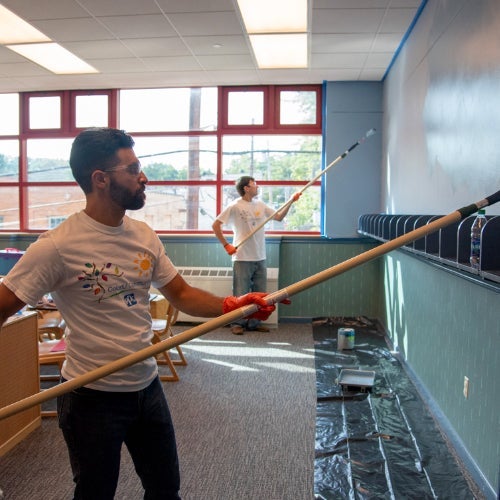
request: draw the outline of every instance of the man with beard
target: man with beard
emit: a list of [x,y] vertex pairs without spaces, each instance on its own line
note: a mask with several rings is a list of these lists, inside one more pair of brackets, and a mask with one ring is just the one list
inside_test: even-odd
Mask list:
[[[134,140],[123,131],[109,128],[93,128],[81,132],[73,142],[70,158],[71,169],[86,198],[85,210],[71,216],[56,228],[42,234],[0,284],[0,324],[26,304],[35,304],[47,291],[51,293],[68,327],[66,339],[66,360],[61,370],[62,381],[74,379],[92,370],[151,345],[152,336],[149,296],[150,287],[154,286],[177,308],[193,316],[214,317],[249,304],[257,304],[259,309],[254,315],[265,320],[275,309],[263,300],[264,293],[222,298],[187,284],[171,263],[157,234],[146,224],[127,217],[124,211],[140,209],[144,205],[147,179],[133,150]],[[180,479],[174,429],[154,357],[148,359],[58,397],[58,419],[68,448],[75,486],[74,499],[105,500],[114,498],[119,474],[121,445],[126,443],[148,499],[179,499]]]

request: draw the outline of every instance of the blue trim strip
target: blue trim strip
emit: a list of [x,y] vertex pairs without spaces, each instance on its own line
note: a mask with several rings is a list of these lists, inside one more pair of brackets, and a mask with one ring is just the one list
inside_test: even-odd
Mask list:
[[[326,150],[325,146],[326,142],[327,104],[327,90],[328,82],[324,80],[322,86],[322,154],[322,170],[326,169]],[[325,221],[324,212],[326,204],[325,201],[325,188],[326,180],[321,182],[320,193],[320,234],[324,237],[326,233],[325,226]]]
[[[288,243],[299,244],[379,244],[378,240],[371,237],[347,238],[326,238],[322,236],[301,237],[293,236],[279,236],[275,237],[266,237],[266,245],[272,245]],[[218,240],[214,237],[193,237],[165,235],[159,235],[160,239],[163,243],[190,244],[218,244]]]
[[368,244],[379,245],[378,241],[370,237],[352,238],[327,238],[323,237],[312,239],[314,238],[283,237],[281,241],[282,244],[291,244],[289,243],[298,244],[359,244],[363,245]]
[[383,83],[399,54],[406,42],[413,29],[421,14],[424,8],[427,3],[427,0],[423,0],[413,20],[401,41],[400,44],[394,54],[392,59],[383,76],[381,80]]

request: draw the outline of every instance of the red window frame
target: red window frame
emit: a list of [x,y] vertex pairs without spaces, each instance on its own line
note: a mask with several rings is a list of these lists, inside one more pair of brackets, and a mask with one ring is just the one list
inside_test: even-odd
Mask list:
[[[275,134],[284,135],[298,135],[302,134],[309,135],[322,135],[322,85],[266,85],[262,86],[228,86],[219,88],[219,114],[218,155],[217,188],[217,214],[222,211],[222,191],[224,187],[233,185],[233,181],[223,180],[222,165],[222,138],[226,135],[271,135]],[[228,125],[228,97],[230,92],[245,92],[251,90],[262,90],[264,94],[264,116],[263,125]],[[297,91],[314,91],[316,95],[316,124],[279,124],[280,110],[280,91]],[[283,180],[271,181],[259,181],[260,186],[294,186],[298,188],[303,187],[306,182],[300,181],[287,181]],[[301,232],[293,231],[293,234],[321,234],[318,232]],[[266,231],[270,234],[286,234],[286,231]],[[312,185],[320,186],[322,180],[318,180]]]
[[[217,172],[215,181],[168,181],[183,186],[214,186],[216,191],[216,212],[220,213],[222,206],[222,191],[225,186],[233,185],[232,181],[223,180],[222,171],[222,140],[225,135],[278,135],[322,134],[322,85],[262,85],[258,86],[230,86],[218,87],[218,116],[217,131],[196,131],[140,133],[134,134],[138,136],[171,135],[185,136],[190,135],[215,135],[217,139]],[[100,89],[96,90],[73,90],[20,93],[20,112],[19,159],[20,165],[18,182],[5,184],[9,186],[17,186],[19,190],[20,224],[19,230],[13,231],[0,230],[0,232],[18,232],[37,233],[41,231],[29,229],[27,195],[29,186],[42,186],[48,189],[52,186],[75,186],[77,182],[27,182],[27,140],[35,138],[71,138],[77,135],[82,129],[75,126],[76,112],[76,97],[83,95],[108,95],[108,126],[118,127],[118,109],[119,89]],[[280,124],[280,91],[316,91],[316,124]],[[264,95],[263,125],[228,125],[228,97],[231,92],[255,91],[260,90]],[[61,127],[57,129],[31,129],[29,125],[29,103],[31,97],[43,97],[45,96],[59,96],[61,100]],[[287,185],[301,187],[305,184],[301,181],[272,180],[258,183],[262,185]],[[181,234],[212,234],[211,231],[203,231],[185,230]],[[157,230],[158,233],[178,234],[180,231],[165,231]],[[270,231],[269,233],[286,234],[286,231]],[[152,185],[164,183],[161,181],[153,181]],[[317,234],[309,231],[302,234]],[[321,185],[321,181],[317,181],[315,185]],[[18,137],[10,135],[6,138]]]

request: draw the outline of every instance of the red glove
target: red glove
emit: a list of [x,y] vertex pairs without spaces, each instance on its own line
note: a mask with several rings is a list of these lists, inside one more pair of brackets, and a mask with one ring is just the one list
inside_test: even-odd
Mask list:
[[228,255],[232,255],[236,253],[237,249],[237,248],[232,245],[228,243],[225,246],[224,244],[224,248],[228,254]]
[[259,306],[259,310],[247,317],[254,318],[264,321],[275,311],[275,304],[268,305],[264,299],[264,297],[269,294],[262,292],[253,292],[242,296],[237,297],[233,296],[229,296],[224,299],[223,306],[223,314],[227,313],[247,305],[255,304]]
[[293,202],[297,202],[301,196],[302,194],[302,192],[298,192],[296,193],[292,196]]

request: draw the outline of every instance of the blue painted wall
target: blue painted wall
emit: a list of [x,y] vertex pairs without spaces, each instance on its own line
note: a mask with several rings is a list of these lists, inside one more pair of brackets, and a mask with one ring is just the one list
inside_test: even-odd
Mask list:
[[[324,139],[325,167],[358,141],[365,139],[344,158],[329,169],[325,176],[323,201],[325,206],[323,233],[330,238],[355,238],[358,218],[361,214],[378,212],[380,207],[380,172],[382,141],[383,87],[382,82],[328,82],[325,86],[326,111],[324,118]],[[365,140],[366,133],[373,128],[378,132]]]
[[[428,1],[384,84],[384,116],[382,170],[382,213],[445,214],[483,198],[500,188],[500,149],[497,144],[500,133],[500,12],[498,0]],[[493,499],[499,487],[500,441],[500,386],[500,293],[486,289],[463,278],[455,277],[398,250],[384,259],[385,322],[393,341],[404,350],[409,364],[457,433],[472,461],[477,464],[490,486],[485,492]],[[464,375],[470,378],[470,395],[467,400],[462,394]],[[500,214],[500,203],[487,209],[488,214]]]

